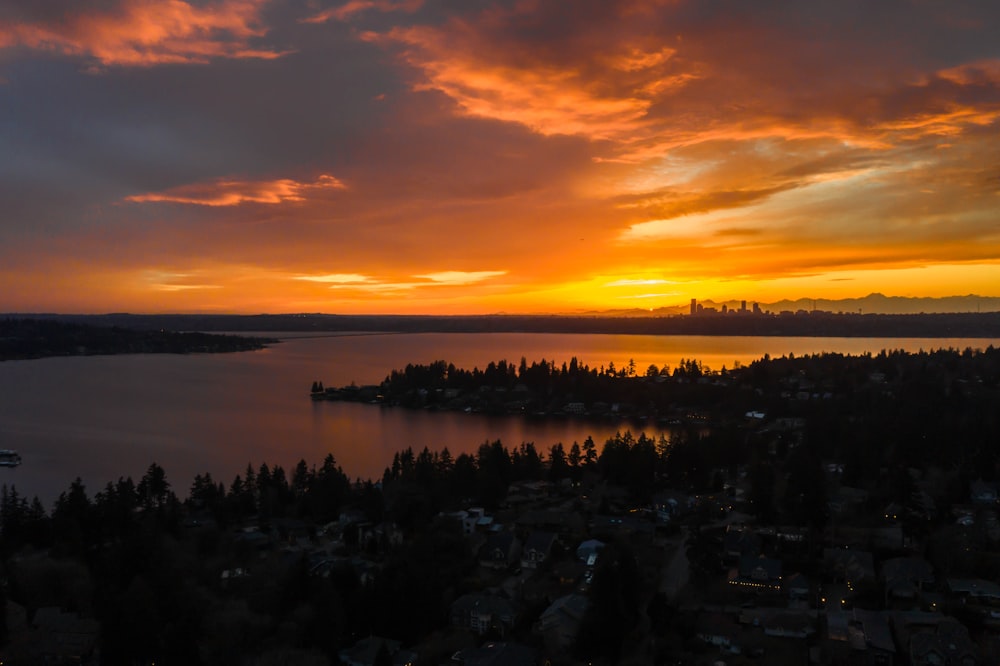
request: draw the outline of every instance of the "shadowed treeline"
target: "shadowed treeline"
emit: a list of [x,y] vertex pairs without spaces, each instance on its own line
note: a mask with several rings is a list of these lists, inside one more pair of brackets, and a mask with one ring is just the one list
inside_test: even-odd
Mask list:
[[166,330],[135,329],[113,325],[102,326],[89,323],[39,319],[9,318],[0,320],[0,360],[30,359],[54,356],[68,356],[135,353],[211,353],[259,350],[270,340],[232,335],[221,335],[196,332],[178,332]]

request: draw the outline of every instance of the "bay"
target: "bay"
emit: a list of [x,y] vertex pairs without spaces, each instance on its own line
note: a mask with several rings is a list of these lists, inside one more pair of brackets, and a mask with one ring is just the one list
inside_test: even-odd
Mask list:
[[[676,366],[681,359],[697,359],[714,370],[762,357],[825,352],[856,354],[890,349],[985,348],[995,340],[890,338],[886,339],[528,334],[432,334],[359,334],[318,337],[281,336],[283,341],[261,351],[226,354],[91,356],[0,362],[0,448],[19,449],[24,463],[18,468],[0,469],[0,484],[15,485],[22,496],[39,496],[47,506],[79,476],[91,495],[122,475],[138,480],[153,461],[163,466],[177,494],[185,497],[195,474],[208,472],[227,485],[250,464],[282,465],[288,473],[299,459],[318,466],[329,452],[352,478],[378,478],[398,450],[448,447],[452,454],[475,451],[482,442],[500,439],[510,448],[528,440],[543,450],[560,441],[567,447],[592,435],[599,446],[619,429],[637,428],[626,423],[536,419],[457,413],[434,413],[343,402],[313,402],[307,393],[313,380],[329,386],[379,383],[392,369],[442,359],[461,367],[484,367],[491,361],[549,360],[561,364],[575,357],[586,365],[623,367],[632,361],[641,375],[650,364]],[[663,431],[655,427],[648,434],[657,438]]]

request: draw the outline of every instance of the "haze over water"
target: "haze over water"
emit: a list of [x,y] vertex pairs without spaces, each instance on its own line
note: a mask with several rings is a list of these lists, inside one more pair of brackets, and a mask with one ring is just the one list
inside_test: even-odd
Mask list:
[[[378,383],[393,369],[442,359],[461,367],[484,367],[491,361],[549,360],[561,364],[574,356],[592,368],[613,363],[620,369],[633,360],[640,375],[650,364],[676,366],[680,359],[697,359],[713,369],[749,363],[762,356],[801,355],[826,351],[853,354],[891,349],[983,348],[996,341],[975,339],[722,337],[529,334],[434,334],[351,335],[309,338],[293,337],[259,352],[205,355],[132,355],[55,358],[0,363],[0,448],[19,449],[24,463],[17,469],[0,469],[0,483],[15,484],[22,495],[38,495],[47,506],[80,475],[91,495],[122,475],[138,480],[152,461],[162,465],[177,494],[185,497],[195,474],[208,472],[227,485],[250,464],[282,465],[288,473],[300,458],[317,465],[331,452],[350,477],[377,478],[399,449],[448,448],[454,454],[474,451],[483,441],[500,439],[510,448],[531,440],[543,451],[559,441],[568,446],[591,435],[599,445],[617,430],[637,427],[626,423],[498,417],[457,413],[433,413],[352,403],[310,401],[308,391],[315,379],[329,386]],[[647,434],[658,436],[663,430],[651,425]]]

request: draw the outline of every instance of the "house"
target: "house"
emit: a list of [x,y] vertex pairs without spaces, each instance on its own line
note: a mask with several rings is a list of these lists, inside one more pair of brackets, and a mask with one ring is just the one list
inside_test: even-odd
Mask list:
[[578,594],[569,594],[555,600],[540,616],[533,627],[536,632],[542,634],[549,649],[560,651],[568,649],[574,645],[583,618],[589,607],[590,603],[586,596]]
[[521,555],[521,567],[528,569],[537,569],[550,557],[551,551],[556,539],[556,535],[546,531],[536,530],[526,539]]
[[740,558],[739,568],[731,571],[729,579],[730,584],[755,592],[779,592],[782,588],[782,562],[771,558],[748,556],[744,556]]
[[552,569],[552,574],[561,586],[571,586],[576,584],[584,575],[587,571],[587,564],[574,560],[562,560],[555,563]]
[[377,525],[373,525],[369,523],[359,527],[358,542],[362,549],[382,553],[403,544],[403,532],[395,523],[384,522]]
[[970,483],[970,500],[976,504],[996,504],[998,497],[997,484],[984,481],[980,479]]
[[539,657],[536,650],[521,644],[505,642],[491,642],[479,647],[465,649],[455,653],[450,661],[457,666],[533,666],[539,663]]
[[879,611],[867,611],[855,609],[850,611],[826,611],[827,628],[826,645],[833,658],[833,663],[844,663],[877,666],[892,666],[897,655],[887,614]]
[[600,551],[604,548],[605,543],[596,539],[590,539],[582,542],[577,548],[576,553],[577,559],[589,566],[595,566]]
[[757,534],[748,529],[742,529],[734,525],[729,525],[723,538],[723,554],[725,561],[738,562],[742,556],[758,556],[761,551],[761,539]]
[[924,588],[934,582],[933,567],[927,560],[917,557],[898,557],[884,561],[881,568],[881,578],[885,587],[885,600],[886,604],[892,599],[910,601],[916,600]]
[[493,529],[494,523],[494,518],[485,513],[485,509],[478,507],[470,507],[467,511],[468,516],[466,520],[467,525],[463,525],[463,531],[468,534],[474,532],[487,532]]
[[770,636],[786,638],[805,638],[815,633],[815,628],[809,616],[803,613],[789,611],[772,614],[764,620],[762,625],[764,634]]
[[463,534],[469,535],[479,532],[488,532],[493,528],[494,522],[493,517],[487,515],[484,508],[478,507],[471,507],[466,510],[462,510],[444,514],[441,514],[456,521],[461,525]]
[[704,642],[737,655],[741,652],[740,637],[741,630],[738,624],[729,616],[721,613],[704,613],[698,617],[696,624],[696,637]]
[[489,534],[481,550],[479,560],[481,565],[491,568],[498,569],[508,568],[517,563],[521,550],[521,543],[512,531],[503,531]]
[[919,631],[910,636],[909,653],[911,666],[975,666],[979,664],[975,645],[971,639],[967,628],[956,620],[949,619],[938,624],[935,631]]
[[852,590],[860,584],[873,584],[876,578],[873,558],[870,552],[857,550],[849,548],[824,548],[823,569],[825,574],[836,582],[843,582]]
[[655,523],[635,515],[628,514],[624,515],[604,515],[598,514],[593,517],[590,524],[592,532],[603,535],[640,536],[653,537],[655,533]]
[[450,607],[450,620],[452,625],[471,630],[479,635],[494,630],[503,635],[513,627],[519,616],[519,608],[511,601],[501,597],[482,594],[466,594],[456,600]]
[[247,527],[235,534],[235,540],[237,544],[244,544],[246,548],[258,551],[264,551],[273,547],[273,543],[270,537],[256,528],[251,528]]
[[800,573],[795,573],[782,580],[784,593],[789,597],[790,601],[803,602],[807,602],[810,600],[812,587],[808,578],[804,575]]
[[808,529],[796,526],[777,526],[774,535],[779,545],[796,544],[801,544],[806,541]]
[[660,491],[653,496],[651,506],[658,524],[665,524],[685,513],[693,509],[694,501],[690,496],[678,491]]
[[506,505],[511,507],[526,506],[542,501],[551,494],[553,486],[552,482],[544,481],[531,480],[529,481],[516,481],[510,484],[504,501]]
[[97,647],[100,627],[96,619],[80,617],[77,613],[64,611],[56,607],[43,607],[36,610],[32,623],[38,638],[38,663],[80,663],[91,657]]
[[953,596],[961,598],[968,598],[976,601],[985,602],[989,604],[995,604],[1000,603],[1000,584],[991,581],[980,579],[971,579],[947,578],[947,584],[948,590]]
[[414,652],[407,650],[402,650],[398,641],[375,636],[371,636],[357,642],[351,647],[340,650],[338,654],[341,663],[347,666],[372,666],[378,662],[380,656],[388,656],[394,666],[409,666],[417,661],[418,655]]
[[527,511],[517,518],[516,523],[518,527],[530,530],[539,529],[554,532],[562,537],[572,537],[583,534],[586,526],[584,519],[579,512],[573,511],[550,509],[538,509]]
[[846,514],[857,510],[863,506],[868,500],[869,496],[867,491],[861,489],[848,486],[839,486],[831,495],[827,503],[829,511],[833,514]]

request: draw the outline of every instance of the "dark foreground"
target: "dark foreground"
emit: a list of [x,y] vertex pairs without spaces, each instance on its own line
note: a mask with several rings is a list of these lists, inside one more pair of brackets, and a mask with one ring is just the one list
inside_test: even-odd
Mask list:
[[[401,449],[377,481],[352,481],[331,456],[316,464],[249,466],[227,484],[203,475],[181,490],[155,462],[139,482],[119,478],[92,494],[77,479],[50,510],[6,487],[0,500],[2,577],[0,656],[6,663],[363,664],[603,663],[662,664],[994,664],[1000,659],[1000,389],[1000,350],[768,358],[727,372],[704,371],[696,361],[670,372],[596,374],[609,402],[649,384],[654,408],[701,416],[670,441],[621,434],[604,442],[567,442],[540,451],[531,443],[484,442],[475,455]],[[548,388],[548,402],[589,406],[587,375],[534,362],[490,376],[498,396],[505,380]],[[420,367],[395,377],[400,387],[431,381]],[[456,380],[476,373],[453,369]]]

